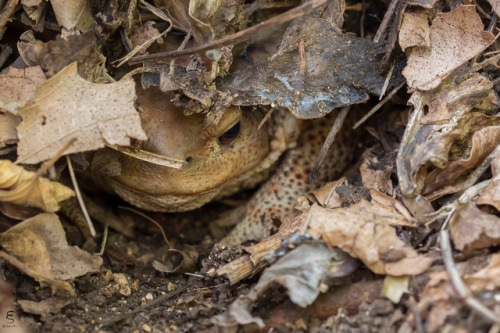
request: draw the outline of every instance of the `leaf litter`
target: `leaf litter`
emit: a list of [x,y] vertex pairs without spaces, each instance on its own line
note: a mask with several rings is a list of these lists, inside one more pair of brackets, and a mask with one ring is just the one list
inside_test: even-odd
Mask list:
[[[498,1],[464,2],[423,1],[391,2],[384,13],[385,2],[346,9],[344,1],[314,1],[306,4],[227,1],[126,1],[116,5],[86,1],[21,1],[8,0],[0,8],[1,46],[9,44],[16,52],[6,63],[0,53],[0,192],[2,204],[21,211],[15,215],[2,208],[0,241],[3,279],[14,285],[15,303],[4,283],[0,284],[0,293],[31,328],[37,326],[37,314],[45,331],[61,331],[62,323],[75,327],[108,327],[114,330],[157,330],[215,332],[217,328],[242,329],[400,331],[484,331],[497,326],[500,306],[491,293],[499,290],[498,273],[499,151],[497,23]],[[383,101],[366,124],[367,134],[356,163],[340,178],[296,199],[295,211],[283,220],[276,233],[262,242],[232,249],[215,243],[206,226],[223,207],[215,206],[182,215],[154,214],[172,243],[166,249],[156,226],[136,222],[132,231],[117,219],[143,221],[141,217],[96,210],[103,225],[99,239],[73,229],[66,219],[54,214],[74,192],[65,186],[65,162],[38,169],[28,166],[48,160],[64,150],[79,170],[88,168],[89,152],[113,145],[117,151],[134,151],[134,140],[146,140],[135,104],[135,84],[155,85],[172,94],[172,102],[189,113],[206,113],[206,125],[218,122],[228,105],[284,107],[299,119],[321,118],[337,107],[348,106],[366,113],[375,98],[406,80],[409,97],[401,90]],[[110,195],[91,194],[92,200],[104,205]],[[64,209],[64,216],[78,219],[78,209]],[[87,192],[92,186],[83,173],[80,181]],[[13,216],[34,216],[18,223]],[[20,37],[8,34],[16,29],[24,30]],[[139,72],[141,80],[127,79]],[[449,231],[451,244],[442,236]],[[70,319],[73,313],[80,313],[78,320]]]

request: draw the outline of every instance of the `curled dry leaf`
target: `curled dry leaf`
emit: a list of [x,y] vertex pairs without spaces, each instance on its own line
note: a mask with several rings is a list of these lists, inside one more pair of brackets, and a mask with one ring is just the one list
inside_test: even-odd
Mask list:
[[57,296],[53,296],[42,300],[38,302],[27,300],[18,300],[18,304],[20,305],[24,312],[40,315],[44,317],[50,314],[50,313],[54,314],[59,313],[62,308],[72,303],[74,300],[70,298],[66,297]]
[[431,47],[419,47],[408,49],[408,61],[407,65],[403,71],[403,74],[407,80],[410,89],[427,90],[435,88],[440,84],[442,80],[454,70],[487,48],[494,40],[494,36],[491,32],[484,31],[484,27],[480,17],[475,10],[475,6],[461,6],[451,12],[447,13],[439,13],[432,23],[430,30],[430,41]]
[[500,212],[500,152],[497,152],[493,158],[491,163],[492,177],[491,181],[489,185],[483,192],[480,196],[477,202],[478,205],[490,205],[494,207]]
[[17,129],[19,140],[18,151],[19,159],[25,163],[36,163],[50,158],[72,139],[76,139],[75,143],[66,150],[65,154],[94,150],[102,148],[107,144],[128,146],[131,137],[143,140],[147,138],[141,127],[140,118],[134,107],[135,89],[135,84],[133,80],[122,81],[111,84],[96,84],[83,80],[77,73],[77,64],[73,63],[38,87],[35,100],[21,109],[20,114],[23,120]]
[[[408,127],[397,158],[398,172],[398,178],[402,193],[406,196],[416,196],[422,193],[423,188],[427,187],[427,192],[437,188],[436,177],[442,170],[441,178],[449,182],[455,180],[467,170],[472,168],[482,162],[484,155],[488,155],[495,142],[495,138],[484,137],[484,134],[490,135],[496,133],[495,129],[486,128],[500,125],[498,116],[489,117],[482,113],[470,111],[474,110],[488,112],[498,107],[498,100],[493,91],[493,84],[486,78],[476,73],[471,73],[457,78],[453,77],[447,78],[438,89],[426,92],[416,91],[408,101],[415,106],[415,113],[413,117],[417,117],[427,111],[427,114],[416,120],[412,128]],[[475,132],[484,128],[486,132],[475,137],[478,143],[482,141],[489,143],[488,147],[481,147],[476,145],[475,157],[469,161],[467,156],[471,153],[472,140]],[[463,160],[452,165],[455,171],[452,175],[445,175],[452,169],[446,169],[450,166],[450,160]],[[427,177],[431,172],[435,172],[432,178]]]
[[[277,285],[281,285],[287,289],[287,293],[292,302],[304,308],[314,302],[322,290],[322,283],[327,276],[331,263],[337,259],[340,261],[345,260],[350,260],[340,251],[331,251],[321,244],[302,244],[278,260],[271,266],[265,270],[258,283],[247,295],[243,295],[230,305],[229,309],[226,313],[216,316],[216,321],[219,326],[231,326],[236,323],[241,325],[256,324],[261,328],[265,327],[262,319],[258,317],[254,317],[250,312],[260,296],[270,289],[275,289]],[[345,266],[338,266],[343,272],[338,272],[337,276],[347,276],[352,272],[351,265]]]
[[358,258],[371,270],[376,273],[395,276],[412,275],[420,274],[429,268],[431,264],[431,259],[420,255],[410,246],[404,243],[397,237],[396,232],[390,225],[399,223],[405,220],[403,216],[363,200],[347,208],[341,209],[327,209],[313,204],[310,211],[309,233],[314,237],[319,237],[323,239],[331,246],[336,246],[345,251],[353,257]]
[[57,20],[58,24],[68,30],[75,28],[83,32],[85,32],[91,29],[93,25],[93,22],[91,10],[91,3],[86,0],[75,0],[71,1],[59,0],[50,0],[53,9]]
[[500,253],[494,253],[489,256],[489,261],[488,265],[483,268],[472,274],[469,274],[464,277],[464,280],[473,292],[483,292],[487,290],[491,291],[500,286]]
[[41,177],[37,177],[35,172],[27,171],[22,167],[14,164],[8,160],[0,160],[0,201],[9,202],[14,204],[23,205],[40,208],[48,212],[53,212],[58,211],[63,202],[76,194],[67,187],[57,182],[53,182],[46,178]]
[[189,245],[185,245],[182,250],[170,249],[167,250],[166,254],[163,255],[161,261],[154,260],[153,267],[160,272],[181,274],[187,272],[191,272],[195,270],[199,254],[197,250]]
[[[360,171],[363,184],[366,187],[372,189],[388,194],[392,195],[393,189],[392,182],[390,178],[392,173],[392,167],[389,165],[379,165],[376,157],[369,154],[363,161],[360,167]],[[376,168],[372,166],[377,166]]]
[[[152,39],[160,35],[160,31],[156,28],[152,26],[156,23],[153,21],[147,21],[137,28],[133,33],[131,37],[131,41],[134,47],[140,46]],[[147,49],[152,43],[142,46],[138,51],[138,53],[144,54]],[[162,37],[160,37],[155,41],[159,44],[163,44],[164,42]]]
[[70,280],[74,278],[90,272],[97,272],[102,264],[102,258],[97,255],[92,255],[82,250],[75,246],[72,247],[67,244],[66,236],[58,217],[52,213],[43,213],[16,225],[0,235],[0,244],[5,249],[13,256],[28,268],[28,274],[36,280],[41,282],[60,281]]
[[485,212],[481,210],[472,202],[464,204],[457,203],[457,209],[450,222],[450,234],[456,249],[466,252],[470,252],[476,249],[483,249],[500,244],[500,218],[494,215]]
[[399,45],[404,52],[406,48],[413,47],[431,47],[430,36],[430,28],[428,22],[428,18],[427,13],[423,12],[406,12],[404,14],[402,24],[399,33]]

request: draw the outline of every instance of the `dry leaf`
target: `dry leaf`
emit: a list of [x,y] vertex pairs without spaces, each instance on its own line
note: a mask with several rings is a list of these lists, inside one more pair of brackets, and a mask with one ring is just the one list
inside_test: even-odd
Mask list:
[[[137,47],[160,35],[160,31],[152,25],[157,23],[153,21],[145,22],[134,31],[131,37],[131,41],[134,47]],[[139,49],[138,53],[145,53],[147,49],[152,44],[148,44],[143,46],[143,47]],[[161,37],[155,41],[159,44],[163,44],[163,38]]]
[[493,158],[491,162],[492,177],[490,185],[486,188],[480,196],[477,202],[478,205],[490,205],[494,207],[500,212],[500,152],[497,152]]
[[466,252],[470,252],[476,249],[483,249],[500,244],[500,218],[494,215],[483,212],[472,202],[463,205],[457,204],[457,210],[450,222],[450,234],[456,249]]
[[347,183],[345,178],[341,178],[341,179],[328,183],[324,185],[318,189],[312,192],[308,196],[310,200],[317,203],[323,207],[330,208],[337,208],[342,206],[342,201],[339,195],[336,190],[340,186],[346,185]]
[[488,0],[488,1],[492,7],[493,11],[495,12],[497,16],[500,16],[500,0]]
[[[360,170],[363,186],[372,189],[391,195],[392,195],[393,189],[392,182],[390,178],[392,173],[392,167],[389,165],[381,165],[379,166],[377,158],[374,156],[367,156],[363,161],[360,167]],[[371,165],[378,166],[378,168],[371,167],[373,166]]]
[[406,48],[418,46],[423,47],[431,47],[430,36],[430,28],[428,22],[428,16],[426,12],[406,12],[404,14],[402,24],[399,33],[399,45],[404,52]]
[[54,296],[42,300],[38,302],[27,300],[18,300],[18,304],[20,305],[24,312],[39,315],[43,317],[49,315],[50,313],[54,314],[59,313],[62,308],[70,304],[75,300],[67,297],[58,296]]
[[[465,171],[479,164],[494,144],[495,139],[484,137],[485,132],[495,133],[496,129],[487,129],[473,140],[479,142],[484,139],[491,144],[482,151],[481,147],[476,148],[475,157],[467,162],[475,132],[484,128],[500,125],[500,117],[496,116],[489,117],[473,110],[488,112],[498,107],[498,100],[493,91],[493,84],[486,78],[476,73],[472,73],[459,77],[448,77],[438,89],[426,92],[416,91],[408,101],[415,106],[415,112],[422,115],[420,123],[416,120],[412,128],[407,127],[405,136],[407,137],[402,144],[397,158],[398,178],[402,193],[406,196],[416,196],[421,193],[423,188],[427,185],[427,191],[437,187],[433,185],[436,175],[442,170],[450,166],[450,161],[464,160],[453,165],[456,170],[451,177],[451,181],[460,176]],[[432,178],[426,178],[433,170],[437,170]],[[443,172],[442,177],[448,179],[446,173],[452,169]]]
[[472,147],[468,157],[457,160],[454,156],[450,158],[454,160],[446,168],[433,170],[425,179],[426,184],[423,190],[423,194],[427,194],[444,186],[450,184],[467,171],[479,165],[500,143],[500,126],[491,126],[477,130],[474,134],[471,141]]
[[50,0],[53,9],[57,20],[58,24],[68,30],[75,28],[79,29],[80,31],[85,32],[91,29],[93,25],[93,22],[91,10],[91,5],[90,1],[86,0],[74,0],[70,1],[62,0]]
[[408,276],[396,277],[390,276],[386,276],[384,280],[384,284],[383,289],[380,295],[386,297],[392,302],[396,304],[399,303],[404,293],[409,293],[409,289],[408,289],[410,277]]
[[465,275],[464,280],[473,292],[483,292],[487,290],[492,291],[500,286],[500,253],[494,253],[489,256],[489,261],[488,265],[483,268],[472,274]]
[[196,269],[196,265],[199,255],[198,251],[193,247],[188,245],[184,245],[182,250],[170,249],[162,256],[161,261],[154,260],[153,267],[160,272],[181,274],[187,272],[192,272]]
[[[86,252],[75,246],[70,247],[67,242],[65,233],[57,215],[50,213],[43,213],[16,225],[0,235],[0,245],[30,269],[48,280],[53,279],[61,281],[70,280],[74,278],[90,272],[97,272],[102,264],[102,258],[97,255],[93,255]],[[40,281],[36,275],[32,277]]]
[[17,129],[19,140],[18,152],[19,158],[24,163],[36,163],[50,158],[72,139],[76,139],[75,143],[66,150],[65,154],[94,150],[102,148],[107,144],[129,146],[131,137],[143,140],[147,138],[141,127],[139,115],[134,107],[135,89],[135,83],[131,80],[122,81],[111,84],[96,84],[83,80],[77,73],[77,64],[73,63],[38,87],[35,101],[20,109],[20,113],[23,120]]
[[23,167],[14,164],[8,160],[0,160],[0,201],[40,208],[48,212],[53,212],[58,211],[63,202],[69,198],[75,195],[73,191],[65,186],[57,182],[53,182],[46,178],[40,177],[37,178],[35,172],[26,171]]
[[16,127],[20,121],[19,117],[14,115],[10,113],[2,113],[0,110],[0,149],[9,144],[13,144],[17,142],[17,136]]
[[403,71],[403,74],[407,80],[410,89],[429,90],[437,87],[445,77],[454,70],[487,48],[494,40],[494,36],[491,32],[483,31],[484,27],[480,17],[475,10],[475,6],[461,6],[451,12],[447,13],[439,13],[432,23],[430,30],[430,38],[431,48],[424,47],[408,49],[408,61],[407,65]]
[[417,254],[415,250],[401,241],[397,236],[395,230],[389,225],[398,223],[402,217],[390,212],[386,212],[364,200],[360,202],[345,209],[327,209],[313,204],[310,211],[309,233],[314,237],[321,237],[331,246],[337,246],[355,258],[359,258],[369,269],[378,274],[398,276],[409,275],[418,275],[431,266],[431,259]]
[[46,80],[45,75],[39,65],[23,69],[9,68],[8,74],[4,75],[0,75],[0,111],[8,111],[14,115],[18,115],[18,109],[24,106],[30,100],[34,99],[37,87]]

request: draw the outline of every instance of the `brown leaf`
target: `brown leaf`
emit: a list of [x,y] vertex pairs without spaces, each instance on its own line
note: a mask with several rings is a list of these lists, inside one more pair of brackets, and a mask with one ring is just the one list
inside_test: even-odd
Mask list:
[[402,24],[399,33],[399,43],[402,50],[405,51],[406,48],[413,47],[431,47],[430,36],[430,28],[428,22],[428,17],[427,13],[423,12],[406,12],[404,14]]
[[494,207],[500,212],[500,152],[497,152],[493,158],[491,163],[492,177],[490,185],[486,188],[480,196],[477,202],[478,205],[490,205]]
[[107,144],[129,146],[131,137],[143,140],[148,139],[140,126],[140,118],[134,107],[135,89],[135,81],[129,80],[104,85],[91,83],[82,79],[77,73],[77,64],[73,63],[38,87],[35,101],[24,107],[19,111],[23,120],[17,129],[19,140],[18,152],[19,158],[24,163],[36,163],[50,158],[72,139],[76,139],[75,143],[66,150],[64,154],[94,150],[102,148]]
[[[134,31],[131,37],[131,41],[134,47],[138,47],[145,43],[151,39],[156,37],[160,35],[160,31],[156,28],[152,26],[156,23],[153,21],[146,21]],[[142,54],[146,52],[147,48],[152,44],[148,44],[140,48],[138,52]],[[155,41],[159,44],[163,44],[163,38],[161,37]]]
[[377,161],[375,156],[367,156],[363,161],[360,167],[360,170],[363,186],[372,189],[391,195],[392,195],[393,189],[392,182],[390,178],[392,171],[392,167],[388,165],[382,165],[376,169],[371,165],[378,165]]
[[75,0],[71,1],[59,0],[50,0],[53,9],[57,20],[58,24],[68,30],[75,28],[79,29],[80,31],[85,32],[91,29],[93,25],[93,22],[91,10],[91,3],[86,0]]
[[391,212],[387,212],[363,200],[360,202],[345,209],[328,209],[315,205],[311,207],[310,213],[309,233],[314,237],[321,237],[331,246],[336,246],[345,251],[352,256],[359,259],[375,273],[397,276],[408,275],[416,275],[425,271],[431,264],[431,259],[418,255],[410,246],[403,243],[397,236],[395,231],[389,224],[396,224],[403,218]]
[[[82,250],[75,246],[71,247],[67,243],[65,233],[57,216],[52,213],[43,213],[16,225],[0,235],[0,245],[30,269],[39,275],[48,279],[63,280],[69,280],[87,273],[98,271],[102,263],[102,258],[97,255],[92,255]],[[33,276],[36,280],[38,276]]]
[[457,204],[457,210],[450,222],[450,234],[456,249],[466,252],[470,252],[476,249],[483,249],[500,244],[500,218],[494,215],[484,212],[478,208],[472,201],[463,205]]
[[20,305],[24,312],[33,314],[40,315],[44,317],[50,314],[50,313],[54,314],[59,313],[62,308],[70,304],[75,300],[67,297],[58,296],[54,296],[42,300],[38,302],[27,300],[18,300],[18,304]]
[[75,195],[73,191],[65,186],[57,182],[53,182],[46,178],[36,176],[35,172],[26,171],[23,167],[14,164],[8,160],[0,160],[0,201],[40,208],[48,212],[53,212],[58,211],[63,202],[69,198]]
[[23,69],[9,68],[8,74],[4,75],[0,75],[0,111],[7,111],[17,116],[18,109],[24,106],[29,101],[35,97],[37,87],[46,80],[45,76],[40,66],[35,66]]
[[44,42],[36,40],[31,31],[27,31],[22,35],[18,44],[19,51],[24,62],[33,66],[38,64],[45,71],[48,77],[53,76],[67,66],[74,62],[78,63],[78,74],[87,80],[94,82],[103,82],[105,70],[103,66],[105,59],[98,49],[96,35],[92,32],[74,35],[70,35],[64,38],[58,35],[55,40]]
[[500,0],[488,0],[488,1],[492,7],[493,11],[495,12],[497,16],[500,16]]
[[472,138],[472,148],[470,152],[470,156],[467,158],[453,161],[444,169],[440,170],[436,169],[429,174],[425,180],[426,184],[423,190],[423,194],[428,194],[435,190],[451,183],[467,171],[479,165],[500,143],[500,126],[491,126],[476,131]]
[[464,280],[473,292],[483,292],[488,290],[491,291],[495,289],[500,286],[500,253],[494,253],[489,256],[489,261],[488,265],[483,268],[472,274],[469,274],[464,277]]
[[13,144],[17,142],[17,133],[15,128],[19,124],[20,118],[10,113],[3,113],[2,114],[0,110],[0,149],[9,144]]
[[408,62],[403,72],[408,84],[411,89],[428,90],[436,88],[447,75],[470,59],[477,55],[489,46],[494,40],[494,35],[486,31],[483,31],[484,27],[480,17],[475,10],[475,6],[461,6],[451,12],[447,13],[439,13],[432,23],[430,30],[430,40],[431,46],[430,51],[427,47],[415,48],[408,50]]

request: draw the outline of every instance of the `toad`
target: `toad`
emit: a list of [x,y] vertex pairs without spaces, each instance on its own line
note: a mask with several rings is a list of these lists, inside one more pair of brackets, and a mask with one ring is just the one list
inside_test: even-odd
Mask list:
[[[266,180],[247,204],[234,210],[218,222],[225,225],[237,224],[231,233],[221,241],[227,245],[236,245],[247,240],[262,240],[270,235],[274,222],[279,221],[292,210],[296,198],[319,186],[308,182],[314,161],[332,124],[331,120],[319,119],[302,124],[285,109],[276,109],[262,127],[257,129],[266,112],[257,109],[243,110],[238,107],[230,107],[215,126],[204,126],[205,116],[200,114],[185,116],[182,110],[171,103],[171,97],[156,88],[142,89],[138,87],[137,92],[141,113],[142,126],[149,139],[140,143],[140,148],[152,153],[184,161],[181,169],[152,164],[121,153],[118,159],[119,170],[107,177],[108,183],[119,196],[133,205],[147,210],[161,212],[180,212],[195,209],[211,201],[225,197],[244,189],[252,188]],[[317,174],[320,181],[328,181],[342,171],[350,158],[354,140],[344,137],[346,144],[334,146]]]

